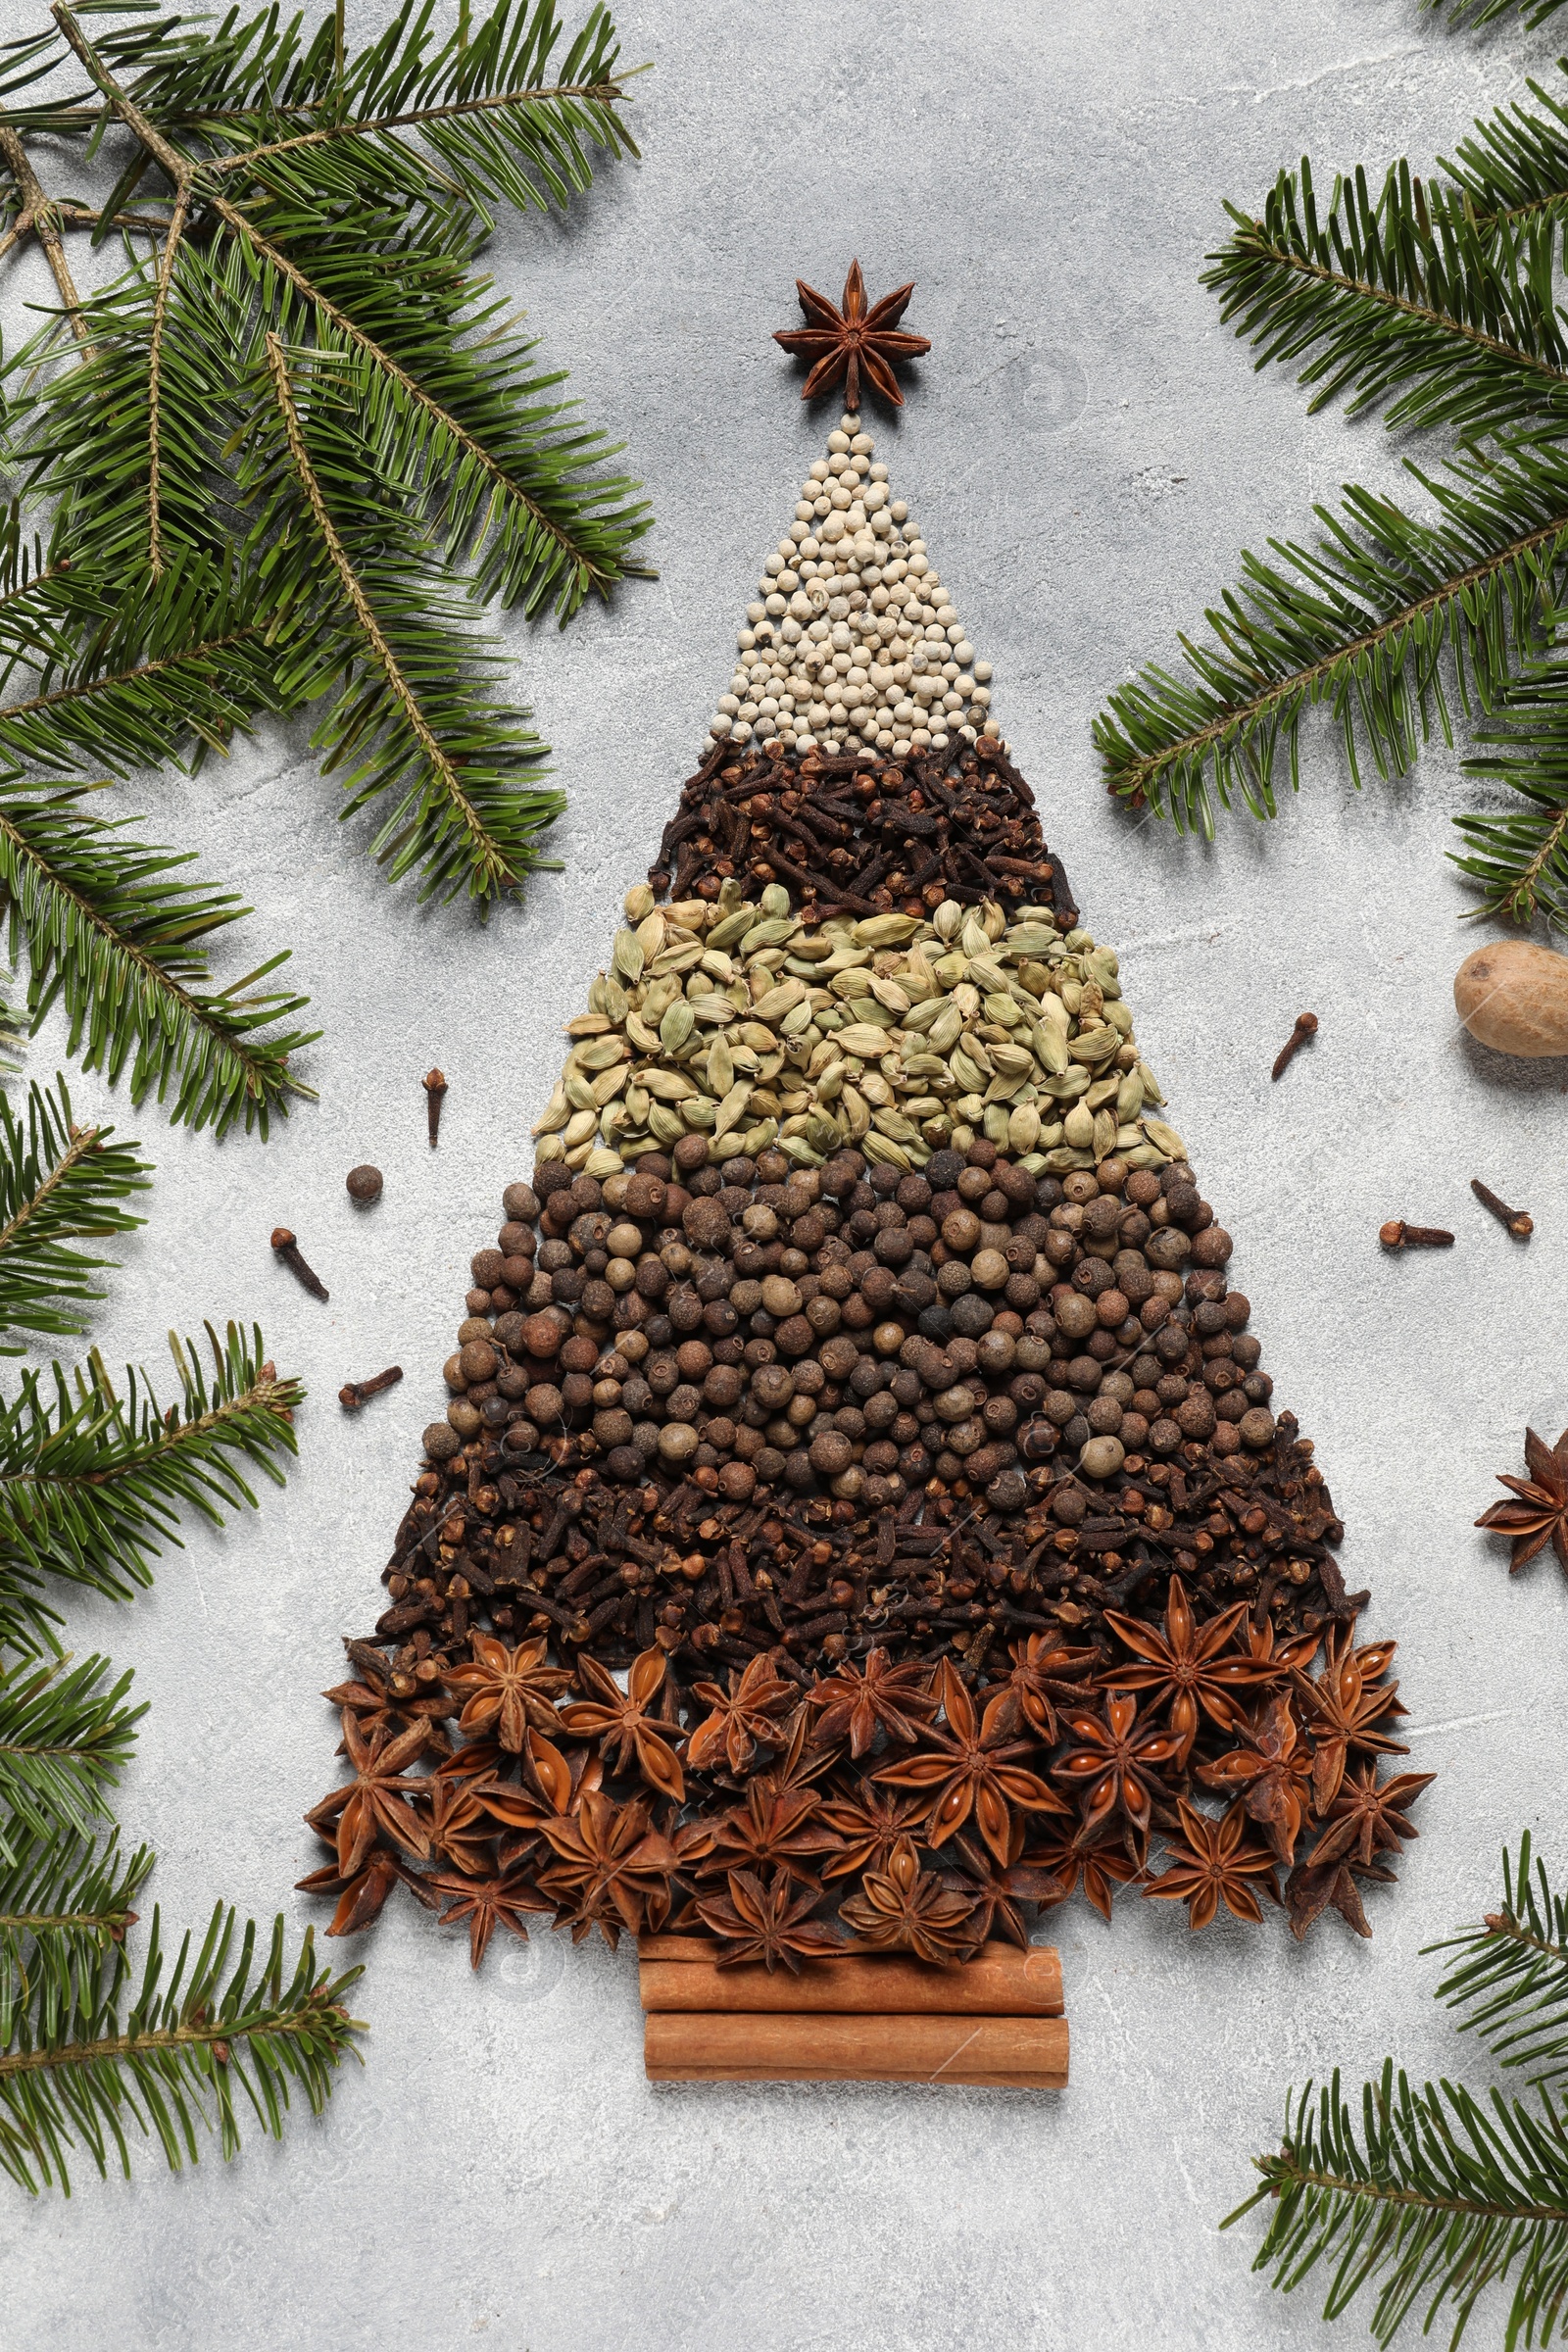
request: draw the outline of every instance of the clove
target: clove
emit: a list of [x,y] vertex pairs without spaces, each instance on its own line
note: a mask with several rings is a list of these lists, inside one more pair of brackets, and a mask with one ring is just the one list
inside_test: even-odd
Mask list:
[[271,1249],[293,1272],[309,1293],[324,1301],[329,1298],[328,1291],[300,1253],[295,1234],[288,1228],[280,1226],[272,1230],[270,1238]]
[[421,1082],[427,1096],[428,1140],[432,1150],[437,1146],[442,1104],[448,1085],[440,1068],[432,1068]]
[[1389,1250],[1397,1250],[1408,1247],[1445,1248],[1452,1246],[1455,1238],[1452,1233],[1442,1229],[1412,1225],[1398,1219],[1393,1219],[1384,1223],[1379,1232],[1380,1243]]
[[402,1367],[394,1365],[364,1381],[348,1381],[339,1391],[339,1401],[345,1410],[358,1410],[372,1396],[398,1384],[403,1378]]
[[1298,1015],[1291,1035],[1272,1065],[1271,1079],[1276,1082],[1281,1078],[1297,1052],[1317,1033],[1318,1017],[1309,1011]]
[[1511,1235],[1520,1240],[1528,1240],[1534,1230],[1533,1219],[1525,1210],[1511,1208],[1478,1179],[1471,1179],[1471,1189],[1476,1198],[1504,1225]]

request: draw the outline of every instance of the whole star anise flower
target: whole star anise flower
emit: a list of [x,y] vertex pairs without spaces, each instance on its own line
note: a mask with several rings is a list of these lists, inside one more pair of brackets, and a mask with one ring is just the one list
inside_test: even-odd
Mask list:
[[545,1823],[573,1817],[586,1795],[598,1790],[604,1777],[601,1759],[580,1748],[568,1758],[540,1733],[529,1729],[518,1761],[524,1777],[523,1785],[503,1778],[492,1768],[467,1784],[486,1814],[511,1834],[503,1841],[499,1854],[504,1870],[531,1856],[539,1847]]
[[1275,1855],[1250,1838],[1245,1811],[1235,1804],[1215,1824],[1180,1798],[1178,1812],[1185,1842],[1172,1838],[1167,1847],[1168,1867],[1142,1887],[1146,1898],[1184,1900],[1188,1903],[1190,1928],[1198,1932],[1212,1922],[1221,1897],[1235,1918],[1260,1925],[1259,1891],[1277,1903],[1279,1898],[1274,1877]]
[[648,1712],[664,1684],[667,1670],[666,1652],[656,1646],[639,1654],[629,1670],[627,1690],[623,1693],[609,1671],[590,1655],[579,1658],[576,1671],[580,1686],[595,1695],[590,1701],[570,1703],[561,1711],[561,1721],[575,1738],[602,1738],[601,1754],[624,1773],[635,1768],[656,1791],[679,1804],[685,1798],[684,1776],[669,1741],[680,1740],[679,1728]]
[[1103,1661],[1103,1652],[1093,1648],[1075,1649],[1062,1645],[1051,1635],[1035,1634],[1011,1645],[1012,1670],[1001,1686],[1011,1696],[1018,1714],[1044,1742],[1054,1745],[1059,1736],[1054,1700],[1081,1697],[1079,1687]]
[[402,1881],[427,1908],[438,1908],[437,1900],[427,1890],[427,1881],[384,1846],[373,1849],[364,1867],[356,1874],[345,1879],[335,1859],[296,1883],[296,1890],[340,1897],[325,1935],[336,1938],[365,1931],[378,1918],[393,1887]]
[[862,271],[857,259],[851,263],[840,307],[800,279],[796,281],[801,310],[809,323],[804,329],[777,330],[773,339],[787,351],[812,360],[801,396],[808,401],[844,379],[846,407],[853,412],[859,408],[859,375],[862,368],[870,384],[893,406],[903,406],[903,396],[894,369],[894,362],[921,356],[931,348],[929,339],[897,328],[914,289],[909,282],[867,309]]
[[426,1753],[445,1754],[451,1748],[441,1723],[456,1711],[454,1701],[440,1689],[433,1690],[416,1684],[407,1694],[397,1692],[389,1670],[377,1671],[365,1662],[360,1663],[363,1680],[341,1684],[323,1691],[322,1696],[339,1708],[351,1708],[367,1736],[379,1727],[394,1733],[418,1720],[428,1720],[432,1728]]
[[919,1661],[896,1667],[890,1651],[874,1646],[858,1671],[851,1661],[814,1687],[809,1704],[822,1710],[811,1737],[815,1745],[833,1745],[849,1738],[851,1758],[858,1760],[871,1744],[879,1728],[904,1744],[914,1743],[920,1726],[935,1714],[937,1702],[929,1688],[931,1672]]
[[726,1946],[717,1957],[719,1966],[760,1962],[771,1972],[778,1964],[799,1975],[804,1959],[837,1956],[844,1950],[844,1938],[811,1915],[819,1893],[811,1889],[798,1890],[787,1871],[779,1870],[768,1880],[750,1870],[732,1870],[727,1877],[728,1900],[716,1894],[698,1897],[695,1908],[702,1921]]
[[945,1724],[920,1728],[922,1740],[937,1751],[884,1766],[872,1777],[882,1785],[929,1794],[932,1806],[923,1832],[926,1843],[938,1848],[973,1815],[983,1838],[999,1861],[1008,1861],[1011,1833],[1010,1804],[1031,1812],[1063,1812],[1067,1809],[1038,1775],[1020,1768],[1014,1760],[1030,1752],[1032,1741],[1008,1737],[1013,1706],[1005,1690],[989,1701],[983,1717],[977,1717],[972,1697],[949,1660],[943,1660],[938,1683]]
[[498,1924],[522,1940],[527,1941],[527,1930],[519,1915],[523,1910],[548,1911],[552,1906],[523,1872],[514,1872],[483,1879],[465,1877],[433,1877],[428,1883],[433,1890],[451,1899],[440,1924],[468,1924],[471,1968],[478,1969]]
[[1369,1682],[1364,1678],[1360,1655],[1350,1654],[1347,1645],[1331,1653],[1322,1676],[1314,1680],[1295,1669],[1291,1680],[1311,1719],[1310,1729],[1314,1746],[1312,1780],[1314,1811],[1322,1815],[1338,1795],[1350,1750],[1370,1755],[1409,1753],[1406,1746],[1375,1728],[1383,1719],[1406,1713],[1397,1698],[1397,1685]]
[[585,1794],[574,1817],[542,1822],[541,1829],[555,1858],[539,1873],[539,1886],[558,1905],[558,1925],[569,1925],[576,1943],[597,1924],[613,1949],[621,1928],[641,1935],[650,1898],[666,1897],[676,1856],[668,1840],[650,1829],[648,1807],[639,1799],[618,1807],[600,1789]]
[[833,1831],[814,1818],[819,1809],[815,1794],[799,1790],[779,1791],[759,1779],[749,1783],[743,1804],[726,1815],[714,1828],[710,1866],[713,1871],[780,1869],[819,1893],[821,1886],[810,1866],[823,1856],[837,1854],[841,1841]]
[[1078,1743],[1051,1768],[1059,1777],[1083,1785],[1082,1823],[1088,1833],[1120,1816],[1141,1859],[1151,1827],[1153,1791],[1161,1785],[1160,1767],[1180,1758],[1183,1743],[1175,1732],[1160,1732],[1139,1715],[1135,1698],[1123,1691],[1107,1691],[1100,1714],[1073,1709],[1063,1711],[1068,1737]]
[[1181,1741],[1179,1761],[1185,1762],[1198,1734],[1201,1713],[1223,1729],[1232,1729],[1241,1711],[1237,1702],[1280,1676],[1275,1663],[1242,1652],[1225,1655],[1248,1609],[1244,1600],[1198,1628],[1180,1578],[1172,1574],[1169,1584],[1163,1636],[1149,1626],[1107,1609],[1104,1620],[1141,1663],[1118,1662],[1106,1675],[1107,1686],[1149,1692],[1152,1706],[1166,1706],[1169,1726]]
[[1299,1942],[1326,1908],[1334,1907],[1358,1936],[1369,1938],[1373,1933],[1359,1895],[1357,1879],[1393,1884],[1396,1874],[1377,1861],[1367,1865],[1348,1856],[1320,1862],[1316,1855],[1293,1869],[1285,1886],[1285,1905],[1292,1936]]
[[852,1792],[832,1797],[822,1807],[821,1820],[843,1843],[823,1870],[828,1881],[869,1871],[884,1871],[894,1846],[921,1823],[930,1809],[930,1798],[903,1796],[882,1790],[870,1780],[861,1778]]
[[339,1873],[344,1880],[357,1876],[378,1836],[383,1834],[407,1851],[422,1858],[430,1851],[426,1833],[408,1797],[421,1790],[423,1782],[402,1778],[404,1767],[415,1760],[426,1746],[429,1726],[422,1720],[395,1737],[379,1726],[367,1740],[350,1709],[344,1708],[342,1749],[353,1767],[354,1779],[331,1791],[304,1816],[309,1825],[323,1830],[334,1821]]
[[1043,1895],[1038,1899],[1049,1902],[1067,1899],[1075,1890],[1081,1874],[1084,1895],[1106,1921],[1110,1920],[1114,1886],[1130,1882],[1138,1876],[1138,1865],[1128,1856],[1120,1839],[1110,1838],[1102,1832],[1087,1837],[1076,1821],[1071,1828],[1053,1829],[1040,1846],[1024,1852],[1020,1865],[1054,1881],[1059,1889],[1058,1896]]
[[971,1925],[975,1907],[974,1897],[956,1892],[934,1874],[922,1873],[912,1841],[906,1837],[898,1841],[883,1872],[866,1872],[859,1891],[841,1906],[841,1918],[865,1947],[878,1950],[906,1949],[936,1966],[955,1967],[974,1949],[977,1939]]
[[420,1796],[429,1809],[429,1836],[432,1852],[467,1876],[480,1877],[491,1867],[495,1826],[473,1782],[430,1776],[420,1787]]
[[450,1669],[445,1678],[450,1689],[464,1701],[459,1730],[470,1735],[494,1731],[504,1748],[514,1753],[520,1751],[528,1723],[547,1733],[559,1728],[553,1697],[570,1686],[570,1673],[547,1665],[548,1642],[542,1639],[525,1642],[511,1650],[499,1639],[476,1631],[471,1636],[473,1663]]
[[1411,1840],[1419,1835],[1404,1813],[1436,1776],[1429,1774],[1400,1774],[1379,1785],[1376,1762],[1369,1762],[1347,1775],[1327,1816],[1326,1825],[1313,1849],[1311,1859],[1314,1866],[1348,1856],[1368,1866],[1379,1851],[1398,1852],[1401,1840]]
[[1198,1767],[1198,1777],[1204,1785],[1229,1797],[1240,1792],[1248,1815],[1261,1826],[1278,1860],[1288,1869],[1294,1862],[1296,1844],[1308,1815],[1311,1761],[1287,1698],[1281,1694],[1270,1699],[1254,1721],[1241,1725],[1239,1745],[1213,1762]]
[[[1014,1859],[1004,1869],[986,1849],[959,1834],[952,1842],[951,1859],[960,1867],[946,1869],[940,1874],[942,1885],[973,1901],[970,1928],[978,1944],[998,1936],[1023,1949],[1030,1943],[1029,1926],[1018,1906],[1021,1901],[1043,1904],[1061,1901],[1065,1889],[1054,1875]],[[1015,1846],[1021,1846],[1021,1825],[1015,1825]]]
[[726,1765],[736,1778],[746,1773],[759,1744],[779,1745],[783,1738],[777,1718],[797,1696],[792,1686],[780,1679],[765,1652],[754,1658],[739,1677],[731,1673],[728,1690],[707,1680],[693,1685],[693,1693],[712,1710],[688,1739],[686,1762],[694,1772]]
[[1525,1480],[1501,1473],[1498,1480],[1518,1500],[1494,1503],[1474,1524],[1480,1528],[1499,1531],[1511,1537],[1510,1574],[1515,1573],[1550,1544],[1560,1567],[1568,1575],[1568,1429],[1550,1448],[1531,1428],[1526,1431],[1524,1449],[1529,1478]]

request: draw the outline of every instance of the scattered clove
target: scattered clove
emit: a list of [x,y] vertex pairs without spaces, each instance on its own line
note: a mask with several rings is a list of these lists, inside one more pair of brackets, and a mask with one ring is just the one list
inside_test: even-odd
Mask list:
[[1528,1240],[1534,1229],[1533,1220],[1525,1210],[1511,1208],[1478,1179],[1471,1179],[1471,1189],[1476,1198],[1504,1225],[1511,1235],[1520,1240]]
[[1452,1247],[1455,1238],[1452,1233],[1442,1229],[1411,1225],[1399,1219],[1390,1219],[1380,1228],[1379,1239],[1385,1250],[1397,1250],[1410,1247],[1437,1248]]
[[421,1082],[427,1096],[428,1138],[431,1149],[437,1147],[443,1098],[447,1089],[447,1082],[439,1068],[432,1068]]
[[403,1378],[402,1367],[394,1365],[364,1381],[349,1381],[339,1390],[339,1401],[345,1410],[358,1410],[372,1396],[398,1384]]
[[383,1188],[383,1177],[380,1169],[367,1163],[352,1168],[346,1179],[346,1190],[357,1202],[365,1204],[372,1203],[380,1198]]
[[280,1226],[271,1231],[270,1247],[296,1276],[309,1293],[324,1301],[329,1298],[328,1291],[300,1253],[295,1234],[288,1228]]
[[1308,1011],[1298,1015],[1291,1035],[1272,1065],[1271,1080],[1278,1082],[1298,1051],[1316,1034],[1319,1025],[1318,1016]]

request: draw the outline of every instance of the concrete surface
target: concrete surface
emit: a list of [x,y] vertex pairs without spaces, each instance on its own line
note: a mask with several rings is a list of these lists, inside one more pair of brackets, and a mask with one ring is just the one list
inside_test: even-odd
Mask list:
[[[1331,1918],[1298,1950],[1277,1922],[1188,1936],[1180,1912],[1123,1899],[1112,1929],[1078,1904],[1058,1920],[1075,2046],[1066,2094],[647,2087],[630,1953],[504,1942],[475,1981],[461,1941],[408,1905],[369,1938],[357,2005],[372,2029],[327,2118],[176,2181],[149,2155],[131,2185],[83,2177],[73,2203],[0,2193],[6,2352],[353,2352],[358,2349],[650,2352],[1249,2352],[1320,2340],[1313,2295],[1277,2299],[1247,2268],[1257,2229],[1215,2234],[1278,2126],[1286,2087],[1340,2061],[1354,2082],[1389,2049],[1419,2074],[1487,2064],[1449,2034],[1421,1946],[1488,1905],[1502,1840],[1531,1826],[1562,1871],[1560,1690],[1568,1593],[1549,1560],[1510,1585],[1500,1545],[1471,1530],[1531,1423],[1551,1439],[1568,1416],[1559,1308],[1568,1250],[1567,1066],[1508,1067],[1456,1035],[1449,992],[1468,897],[1443,858],[1469,789],[1441,751],[1404,786],[1353,796],[1327,729],[1308,728],[1302,796],[1267,833],[1239,818],[1207,854],[1107,806],[1087,738],[1104,690],[1188,626],[1268,532],[1298,533],[1344,477],[1394,483],[1399,455],[1380,428],[1315,418],[1285,374],[1255,376],[1196,281],[1227,196],[1258,198],[1280,163],[1430,162],[1555,57],[1552,30],[1448,36],[1406,0],[1060,0],[922,7],[662,0],[624,13],[645,163],[608,174],[567,224],[504,223],[495,269],[652,488],[661,574],[568,630],[512,628],[518,672],[570,794],[564,870],[484,930],[382,887],[298,734],[270,733],[196,782],[158,776],[122,796],[256,900],[232,971],[286,942],[325,1035],[308,1068],[322,1097],[263,1145],[170,1134],[151,1107],[122,1122],[149,1142],[161,1175],[98,1335],[110,1358],[160,1357],[168,1324],[251,1315],[312,1390],[288,1493],[222,1537],[196,1536],[134,1608],[74,1603],[70,1638],[133,1666],[150,1710],[122,1802],[127,1837],[156,1842],[165,1922],[202,1921],[216,1895],[323,1921],[290,1885],[318,1856],[300,1814],[334,1779],[332,1719],[316,1694],[341,1672],[338,1634],[366,1625],[474,1249],[488,1240],[625,884],[643,869],[729,666],[738,613],[829,415],[807,413],[768,332],[791,319],[794,273],[833,290],[858,252],[872,291],[915,277],[909,321],[935,343],[886,453],[997,681],[997,708],[1096,931],[1119,946],[1142,1035],[1236,1251],[1279,1393],[1317,1441],[1378,1632],[1399,1636],[1413,1767],[1438,1770],[1398,1889],[1370,1891],[1371,1944]],[[1374,1237],[1390,1213],[1456,1227],[1452,1255],[1386,1260]],[[318,1307],[270,1258],[268,1231],[291,1223],[333,1292]],[[1536,1214],[1536,1240],[1514,1247],[1467,1196],[1477,1172]],[[393,1359],[410,1378],[352,1421],[335,1389]],[[439,1153],[427,1151],[418,1074],[438,1059],[451,1080]],[[1267,1065],[1304,1004],[1323,1031],[1276,1090]],[[365,1157],[386,1170],[385,1200],[358,1214],[341,1179]],[[43,293],[27,263],[7,298]]]

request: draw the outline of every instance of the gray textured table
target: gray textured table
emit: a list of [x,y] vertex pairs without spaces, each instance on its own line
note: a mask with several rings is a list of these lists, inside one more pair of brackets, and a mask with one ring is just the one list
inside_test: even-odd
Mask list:
[[[1551,33],[1446,37],[1406,0],[901,5],[660,1],[625,13],[646,163],[608,174],[567,224],[504,225],[495,268],[652,488],[661,576],[568,630],[513,628],[518,675],[570,793],[562,873],[483,931],[384,888],[344,830],[300,733],[270,732],[197,782],[154,777],[133,797],[256,899],[249,941],[287,944],[325,1034],[308,1069],[322,1094],[269,1144],[192,1140],[139,1117],[161,1176],[100,1336],[110,1359],[161,1353],[167,1324],[252,1314],[312,1390],[288,1493],[220,1539],[196,1537],[133,1609],[74,1605],[73,1643],[109,1647],[152,1705],[122,1799],[127,1837],[156,1842],[165,1922],[202,1921],[215,1895],[321,1918],[288,1888],[317,1853],[299,1816],[329,1783],[339,1632],[366,1622],[474,1248],[488,1241],[623,887],[643,869],[730,665],[737,615],[819,438],[773,345],[797,271],[832,290],[858,252],[874,293],[909,274],[934,354],[884,450],[996,680],[996,707],[1097,934],[1117,944],[1142,1036],[1237,1251],[1278,1392],[1317,1441],[1378,1632],[1399,1635],[1414,1767],[1438,1770],[1398,1889],[1371,1890],[1369,1945],[1330,1917],[1298,1950],[1277,1921],[1189,1937],[1179,1909],[1122,1900],[1113,1930],[1078,1904],[1058,1919],[1075,2050],[1067,2094],[647,2087],[631,1953],[504,1941],[475,1980],[462,1940],[405,1905],[369,1940],[358,2004],[373,2030],[325,2120],[176,2181],[148,2157],[131,2185],[84,2177],[71,2205],[0,2191],[7,2352],[230,2352],[504,2345],[512,2352],[809,2352],[1256,2348],[1319,2340],[1313,2300],[1277,2301],[1247,2270],[1255,2230],[1215,2235],[1295,2082],[1341,2060],[1353,2078],[1390,2048],[1419,2075],[1456,2064],[1421,1944],[1485,1907],[1502,1839],[1538,1824],[1561,1865],[1559,1671],[1568,1596],[1549,1561],[1510,1587],[1498,1548],[1470,1528],[1530,1421],[1551,1438],[1568,1415],[1559,1315],[1568,1230],[1562,1065],[1509,1068],[1455,1035],[1449,991],[1467,898],[1443,857],[1467,787],[1440,751],[1409,785],[1353,796],[1328,731],[1308,727],[1302,797],[1268,834],[1237,821],[1209,854],[1118,815],[1098,783],[1087,727],[1106,688],[1190,622],[1269,531],[1297,532],[1346,476],[1393,484],[1398,456],[1379,427],[1313,418],[1284,374],[1255,377],[1196,280],[1227,195],[1259,197],[1279,163],[1429,162],[1554,57]],[[1452,1256],[1386,1260],[1375,1229],[1395,1212],[1458,1227]],[[1468,1200],[1472,1172],[1532,1206],[1538,1237],[1520,1251]],[[270,1259],[268,1230],[291,1222],[333,1290],[319,1308]],[[352,1421],[332,1400],[340,1381],[399,1359],[410,1379]],[[439,1153],[426,1150],[417,1075],[438,1059],[451,1080]],[[1304,1004],[1323,1034],[1276,1090],[1267,1064]],[[368,1156],[388,1177],[374,1214],[352,1212],[342,1173]]]

